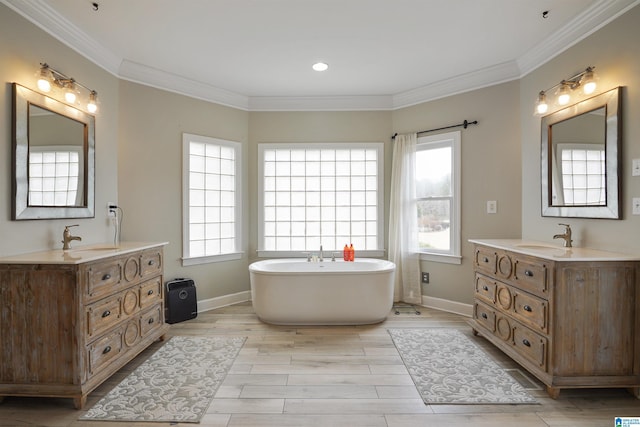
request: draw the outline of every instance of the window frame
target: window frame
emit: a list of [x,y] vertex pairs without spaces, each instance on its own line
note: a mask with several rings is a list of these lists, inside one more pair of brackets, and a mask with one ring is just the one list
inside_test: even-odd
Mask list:
[[[309,252],[318,252],[319,248],[308,249],[303,251],[293,250],[269,250],[265,249],[264,183],[265,149],[288,149],[292,150],[299,149],[309,150],[318,149],[375,149],[377,153],[377,182],[376,195],[377,199],[376,212],[377,217],[376,222],[376,249],[370,250],[355,248],[358,256],[382,257],[387,252],[384,248],[384,174],[384,144],[379,142],[307,143],[295,142],[291,143],[258,143],[258,232],[257,251],[258,257],[276,258],[281,257],[304,257]],[[342,248],[331,249],[324,248],[324,258],[330,258],[332,252],[339,252],[338,259],[342,254]]]
[[[242,147],[241,143],[207,136],[183,133],[182,137],[183,147],[182,182],[183,186],[182,235],[182,265],[187,266],[241,259],[243,255],[242,246],[242,220],[243,216],[242,201]],[[235,247],[233,252],[212,255],[198,256],[191,256],[190,251],[190,155],[190,142],[195,142],[228,147],[234,149],[234,233]]]
[[[442,133],[435,135],[422,136],[418,137],[416,147],[416,152],[431,149],[446,147],[452,147],[451,166],[452,170],[451,179],[451,185],[452,193],[450,197],[451,202],[450,219],[450,248],[448,251],[438,250],[431,250],[417,249],[421,260],[438,262],[452,264],[461,264],[462,260],[461,253],[461,131],[454,131],[452,132]],[[431,198],[419,198],[416,196],[414,201],[425,200],[445,199],[443,197]],[[416,163],[416,168],[420,166]]]

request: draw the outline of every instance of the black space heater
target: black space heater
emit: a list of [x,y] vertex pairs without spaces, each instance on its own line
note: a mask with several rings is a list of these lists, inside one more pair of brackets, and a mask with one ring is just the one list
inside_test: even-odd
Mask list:
[[195,318],[197,317],[197,309],[196,288],[195,283],[192,279],[179,278],[166,282],[166,313],[165,317],[167,323],[172,324]]

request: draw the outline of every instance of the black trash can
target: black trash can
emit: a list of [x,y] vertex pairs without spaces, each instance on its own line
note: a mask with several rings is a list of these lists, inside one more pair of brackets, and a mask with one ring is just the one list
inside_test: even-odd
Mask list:
[[195,318],[197,317],[197,309],[196,288],[195,283],[192,279],[179,278],[166,282],[166,304],[165,317],[167,323],[172,324]]

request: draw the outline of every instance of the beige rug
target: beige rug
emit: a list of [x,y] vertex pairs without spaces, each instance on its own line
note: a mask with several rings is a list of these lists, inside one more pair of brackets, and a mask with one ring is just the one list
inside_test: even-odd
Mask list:
[[461,332],[453,329],[424,328],[426,329],[390,329],[389,332],[398,351],[424,402],[428,404],[533,404],[539,403],[522,386],[487,354]]
[[218,388],[225,378],[238,353],[244,344],[246,337],[192,337],[176,336],[167,341],[161,348],[98,402],[84,415],[79,418],[83,420],[141,421],[164,422],[187,422],[198,423],[205,413]]

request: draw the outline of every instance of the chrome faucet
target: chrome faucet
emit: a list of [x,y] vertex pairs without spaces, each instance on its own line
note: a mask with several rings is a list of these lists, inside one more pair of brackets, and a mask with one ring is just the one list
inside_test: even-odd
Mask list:
[[72,236],[70,231],[69,228],[79,226],[79,224],[74,224],[76,225],[71,225],[65,226],[65,228],[63,234],[63,250],[66,250],[71,249],[70,244],[71,241],[76,240],[81,241],[81,237],[77,236]]
[[324,261],[323,256],[323,249],[322,245],[320,245],[319,256],[318,262],[319,260],[319,262],[323,262]]
[[563,234],[557,234],[553,236],[553,239],[564,239],[564,247],[572,247],[572,232],[569,224],[564,224],[560,223],[562,224],[557,224],[565,227],[565,233]]

